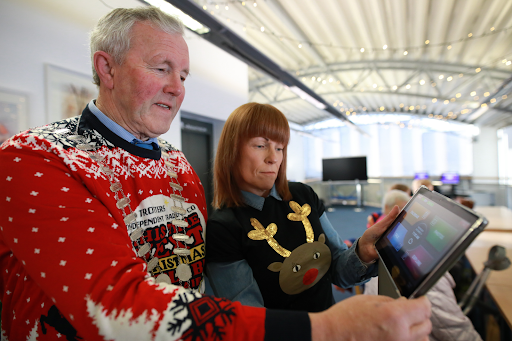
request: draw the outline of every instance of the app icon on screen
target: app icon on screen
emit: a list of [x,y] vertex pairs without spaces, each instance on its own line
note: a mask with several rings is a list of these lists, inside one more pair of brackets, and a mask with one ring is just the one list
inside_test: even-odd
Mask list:
[[445,247],[449,243],[450,243],[457,233],[457,230],[445,221],[440,218],[436,216],[430,223],[430,230],[427,236],[427,240],[437,251],[441,252]]
[[407,233],[407,229],[400,223],[398,223],[388,236],[388,239],[391,243],[397,252],[398,251],[402,248],[404,242],[404,238]]

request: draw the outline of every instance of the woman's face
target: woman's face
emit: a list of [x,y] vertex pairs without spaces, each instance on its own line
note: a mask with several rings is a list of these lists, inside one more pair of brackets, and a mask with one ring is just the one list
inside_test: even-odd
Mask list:
[[237,178],[237,183],[240,189],[263,197],[267,197],[276,180],[283,158],[283,153],[284,145],[264,137],[254,137],[244,143],[240,151],[240,157],[238,165],[239,175]]

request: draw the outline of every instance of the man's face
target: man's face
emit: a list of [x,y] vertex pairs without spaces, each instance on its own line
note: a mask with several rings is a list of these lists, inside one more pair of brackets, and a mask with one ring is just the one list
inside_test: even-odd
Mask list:
[[112,98],[117,114],[117,119],[123,121],[119,123],[138,138],[145,139],[158,136],[168,131],[171,123],[182,103],[185,93],[184,82],[189,72],[189,58],[187,45],[183,37],[178,34],[168,34],[147,24],[137,22],[132,29],[131,45],[121,66],[116,64],[112,70],[114,78],[114,87],[112,91]]

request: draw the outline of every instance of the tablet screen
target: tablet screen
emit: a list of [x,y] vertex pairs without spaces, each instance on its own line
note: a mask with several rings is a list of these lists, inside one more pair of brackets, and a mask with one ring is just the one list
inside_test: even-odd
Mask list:
[[402,296],[409,297],[430,272],[448,255],[479,218],[468,210],[439,194],[422,188],[413,197],[404,208],[397,218],[379,240],[376,245],[378,251]]

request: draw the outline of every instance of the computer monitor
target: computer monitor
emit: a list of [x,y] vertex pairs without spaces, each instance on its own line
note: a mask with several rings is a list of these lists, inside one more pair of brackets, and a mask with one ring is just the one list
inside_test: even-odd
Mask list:
[[441,177],[440,181],[444,184],[449,184],[454,185],[459,184],[460,180],[460,177],[458,173],[452,172],[446,172],[441,175]]
[[362,156],[360,157],[347,157],[323,159],[322,161],[323,171],[323,181],[350,181],[358,180],[363,181],[368,180],[367,171],[367,165],[366,156]]
[[418,172],[416,173],[415,174],[414,179],[418,179],[421,180],[425,179],[429,179],[429,174],[426,172]]

